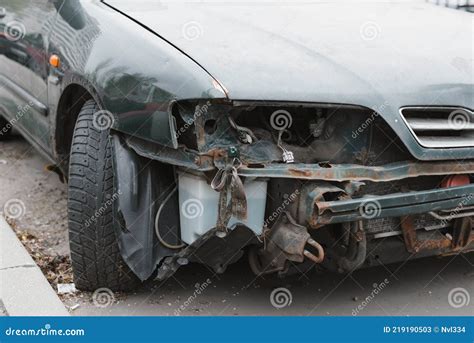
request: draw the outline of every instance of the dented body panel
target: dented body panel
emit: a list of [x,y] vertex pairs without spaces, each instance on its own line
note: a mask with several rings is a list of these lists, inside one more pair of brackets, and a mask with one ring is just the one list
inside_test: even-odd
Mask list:
[[[114,227],[122,258],[139,279],[145,280],[156,273],[158,279],[164,279],[189,262],[204,263],[220,273],[247,252],[251,268],[258,275],[272,272],[287,275],[293,262],[346,273],[373,264],[370,249],[376,251],[381,261],[394,262],[412,254],[416,257],[473,251],[474,171],[474,100],[471,21],[470,14],[441,9],[422,3],[353,3],[348,1],[288,3],[276,6],[265,3],[240,4],[207,2],[187,4],[157,1],[93,0],[44,1],[49,14],[40,32],[43,80],[47,97],[35,100],[16,123],[21,132],[67,174],[71,137],[79,108],[91,97],[111,118],[110,143],[113,147],[114,183],[119,196],[114,204]],[[13,81],[4,68],[0,70],[0,82],[7,91],[0,94],[1,114],[11,121],[16,116],[13,99],[23,98],[26,104],[34,92]],[[25,68],[13,55],[15,43],[21,51],[31,51],[32,36],[2,45],[2,54],[19,72]],[[53,54],[62,62],[56,67],[49,65],[46,57]],[[31,1],[21,0],[25,12],[32,11]],[[449,48],[440,52],[439,43],[449,42]],[[47,134],[27,131],[36,126]],[[10,3],[8,13],[16,13]]]
[[[249,6],[215,2],[194,3],[190,5],[171,2],[146,2],[146,11],[129,0],[106,0],[108,4],[137,21],[168,41],[192,58],[226,87],[230,99],[342,104],[363,106],[377,112],[396,132],[413,155],[420,160],[463,158],[474,158],[473,149],[421,149],[398,113],[402,106],[439,106],[452,105],[474,109],[473,84],[471,14],[458,11],[450,11],[425,3],[372,1],[364,3],[348,1],[297,3],[278,6],[256,1]],[[439,47],[445,43],[450,47],[440,53]],[[186,29],[196,36],[186,37]],[[340,13],[351,13],[342,17]]]

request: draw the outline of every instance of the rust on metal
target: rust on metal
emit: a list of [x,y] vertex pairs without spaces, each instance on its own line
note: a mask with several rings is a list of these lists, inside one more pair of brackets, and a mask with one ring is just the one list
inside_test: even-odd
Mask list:
[[311,246],[317,250],[317,255],[315,255],[309,251],[305,249],[303,252],[304,255],[315,263],[321,263],[324,259],[324,250],[322,246],[310,237],[307,241],[307,244]]
[[472,218],[463,218],[461,219],[455,219],[454,224],[452,238],[452,247],[455,249],[464,247],[468,245],[473,238],[472,231]]
[[451,162],[409,162],[395,163],[378,166],[367,166],[355,164],[332,164],[330,169],[316,165],[301,164],[289,166],[283,165],[268,165],[264,168],[252,168],[245,165],[247,161],[243,160],[244,166],[239,170],[239,174],[243,176],[266,177],[293,178],[312,180],[341,181],[362,181],[385,182],[392,181],[421,176],[450,175],[454,175],[470,173],[474,173],[474,162],[468,161],[462,164],[455,164]]
[[288,169],[288,173],[291,175],[298,177],[311,177],[312,174],[311,171],[307,170],[292,169]]
[[416,253],[419,252],[419,248],[418,243],[416,232],[413,219],[412,217],[402,217],[401,220],[401,225],[402,231],[404,238],[406,247],[408,252],[412,253]]
[[401,217],[401,225],[402,231],[404,238],[406,247],[408,252],[413,253],[417,253],[421,251],[438,250],[445,249],[451,247],[451,240],[444,236],[441,238],[435,239],[431,239],[419,240],[415,228],[414,221],[412,216]]
[[[470,224],[465,224],[466,226],[461,225],[460,227],[463,232],[461,233],[464,237],[461,242],[449,238],[445,236],[435,239],[427,239],[419,240],[414,225],[413,217],[408,216],[402,217],[401,226],[407,251],[411,253],[418,253],[422,251],[437,251],[450,250],[450,252],[460,251],[470,244],[474,241],[474,234],[472,233]],[[456,233],[456,226],[454,229],[454,233]],[[462,222],[468,223],[468,221],[464,221]]]
[[[289,213],[284,212],[275,224],[271,231],[265,251],[269,260],[274,260],[283,255],[286,258],[282,261],[283,263],[286,259],[295,262],[303,262],[305,257],[310,259],[315,263],[321,263],[324,259],[325,256],[323,247],[313,239],[308,233],[307,228],[296,223]],[[311,250],[315,250],[315,255]]]

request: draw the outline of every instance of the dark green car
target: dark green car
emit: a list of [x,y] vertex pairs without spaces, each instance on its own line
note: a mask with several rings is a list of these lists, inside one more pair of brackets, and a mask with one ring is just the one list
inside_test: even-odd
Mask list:
[[89,291],[105,286],[115,290],[127,290],[150,278],[164,279],[189,262],[204,263],[220,273],[245,254],[256,275],[271,273],[287,274],[316,267],[346,273],[358,268],[432,255],[457,254],[473,250],[474,186],[474,92],[472,15],[419,2],[299,2],[276,5],[268,2],[182,2],[106,0],[0,0],[0,139],[6,136],[13,127],[52,162],[52,168],[60,172],[69,185],[69,237],[76,286]]

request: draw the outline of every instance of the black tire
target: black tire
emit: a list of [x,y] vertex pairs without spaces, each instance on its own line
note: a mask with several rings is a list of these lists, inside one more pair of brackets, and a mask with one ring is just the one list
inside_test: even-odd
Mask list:
[[90,100],[85,103],[78,116],[74,131],[70,153],[68,206],[70,250],[75,284],[78,289],[90,291],[105,287],[115,291],[128,291],[137,287],[141,282],[126,265],[121,256],[114,228],[114,219],[113,208],[105,202],[113,197],[114,191],[114,176],[112,160],[112,146],[108,130],[100,130],[93,125],[93,114],[100,110],[94,101]]

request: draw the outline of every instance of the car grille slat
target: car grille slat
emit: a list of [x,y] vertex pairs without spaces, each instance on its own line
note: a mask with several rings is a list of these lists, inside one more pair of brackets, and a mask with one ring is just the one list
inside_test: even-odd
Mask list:
[[426,147],[435,148],[457,147],[461,148],[462,147],[469,147],[473,146],[474,135],[471,137],[463,137],[465,138],[457,137],[458,138],[450,137],[429,137],[419,138],[420,144]]
[[[441,119],[436,119],[414,118],[410,118],[406,120],[409,126],[415,131],[443,131],[452,130],[453,126],[449,120]],[[467,123],[463,129],[468,131],[474,130],[474,122],[472,123]]]
[[405,107],[400,110],[401,116],[420,145],[427,148],[465,148],[474,146],[474,114],[471,110],[457,107]]

